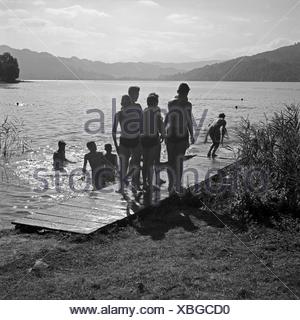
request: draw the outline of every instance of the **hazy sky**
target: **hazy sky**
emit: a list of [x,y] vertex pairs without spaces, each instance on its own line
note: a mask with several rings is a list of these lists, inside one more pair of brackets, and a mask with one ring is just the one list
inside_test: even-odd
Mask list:
[[73,56],[109,62],[120,61],[160,61],[177,62],[199,60],[205,58],[226,58],[255,53],[289,44],[300,40],[300,0],[294,0],[108,0],[0,0],[0,44],[5,44],[17,48],[27,48],[38,51],[46,51],[61,56]]

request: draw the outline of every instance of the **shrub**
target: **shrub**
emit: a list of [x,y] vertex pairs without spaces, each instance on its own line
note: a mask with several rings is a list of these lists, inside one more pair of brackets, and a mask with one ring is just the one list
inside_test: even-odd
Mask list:
[[251,124],[249,120],[243,119],[238,130],[239,146],[239,155],[244,165],[248,170],[254,167],[260,168],[261,172],[268,176],[268,184],[267,188],[263,189],[258,193],[253,192],[238,178],[237,188],[233,208],[234,214],[239,215],[243,220],[246,216],[251,220],[265,221],[272,217],[277,217],[284,213],[291,213],[295,216],[300,217],[300,113],[300,105],[291,105],[286,107],[281,112],[277,113],[270,119],[255,125]]
[[21,154],[25,152],[29,147],[28,139],[25,136],[24,138],[22,129],[23,125],[19,120],[15,119],[10,119],[6,117],[0,126],[0,160],[3,159],[6,161],[14,155]]

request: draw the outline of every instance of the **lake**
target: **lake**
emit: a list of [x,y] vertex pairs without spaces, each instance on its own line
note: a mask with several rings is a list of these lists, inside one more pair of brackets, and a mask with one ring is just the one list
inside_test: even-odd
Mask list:
[[[112,108],[112,99],[116,97],[118,112],[121,95],[126,93],[129,85],[137,85],[141,87],[139,103],[145,108],[147,95],[151,92],[159,93],[160,99],[159,106],[163,109],[167,109],[167,103],[176,93],[178,82],[142,81],[34,81],[15,84],[0,84],[0,121],[7,115],[23,122],[23,134],[27,136],[30,141],[31,150],[22,155],[11,160],[9,164],[0,164],[0,227],[10,222],[13,217],[23,213],[21,211],[52,205],[69,197],[83,195],[76,191],[84,188],[84,183],[79,180],[79,173],[73,177],[74,190],[69,189],[68,174],[73,170],[82,167],[83,156],[86,151],[86,143],[91,140],[96,141],[99,149],[103,149],[104,143],[111,142]],[[254,122],[264,120],[266,116],[271,116],[273,112],[278,111],[286,104],[300,102],[300,83],[228,82],[188,82],[191,88],[190,99],[193,105],[193,112],[197,125],[206,112],[202,129],[195,145],[191,147],[190,153],[206,154],[208,146],[203,144],[203,136],[209,122],[221,112],[225,112],[228,125],[229,138],[225,144],[234,145],[236,141],[234,133],[242,117],[247,118]],[[66,177],[61,177],[60,189],[56,188],[54,173],[52,169],[52,152],[57,149],[57,142],[62,139],[67,142],[66,153],[67,157],[77,163],[66,168]],[[103,122],[103,128],[95,133],[87,132],[86,127],[93,130],[100,129],[100,123],[96,122],[90,126],[88,121],[95,119],[100,120],[100,115]],[[40,177],[45,178],[49,188],[40,193],[41,188],[46,182],[36,178],[37,169]],[[162,158],[167,156],[163,147]]]

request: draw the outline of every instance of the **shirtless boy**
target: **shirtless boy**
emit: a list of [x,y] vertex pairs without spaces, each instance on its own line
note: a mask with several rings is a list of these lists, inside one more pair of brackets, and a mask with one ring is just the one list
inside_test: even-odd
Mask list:
[[226,126],[225,115],[226,114],[222,113],[209,125],[209,128],[206,134],[205,140],[204,143],[208,142],[207,141],[208,135],[209,135],[212,141],[212,144],[207,155],[207,157],[217,157],[216,152],[219,147],[220,143],[223,145],[223,142],[224,136],[226,132]]

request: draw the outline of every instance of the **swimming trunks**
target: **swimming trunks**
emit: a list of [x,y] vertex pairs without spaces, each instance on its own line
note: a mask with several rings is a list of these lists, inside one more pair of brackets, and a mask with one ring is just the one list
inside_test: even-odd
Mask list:
[[174,134],[170,134],[172,135],[168,135],[167,140],[166,138],[167,142],[177,143],[176,142],[180,143],[179,142],[187,141],[187,143],[189,139],[189,135],[188,134],[182,135]]
[[134,148],[139,144],[140,140],[140,138],[139,137],[133,138],[129,139],[131,138],[120,137],[120,145],[121,145],[127,148]]
[[149,136],[145,136],[141,137],[141,143],[143,148],[151,148],[159,144],[160,144],[159,137],[158,135],[153,137]]

